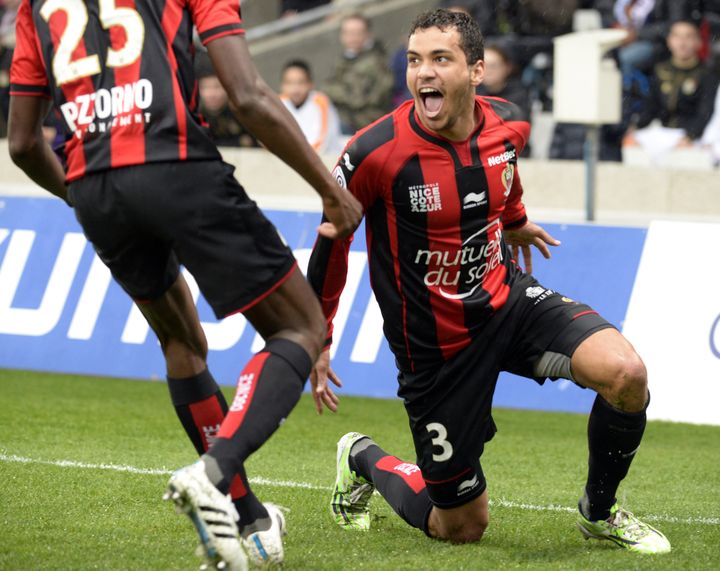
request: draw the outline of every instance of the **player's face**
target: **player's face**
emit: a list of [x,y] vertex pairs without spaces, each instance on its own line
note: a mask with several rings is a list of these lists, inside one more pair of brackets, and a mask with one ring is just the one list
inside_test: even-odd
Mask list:
[[415,100],[415,106],[419,117],[424,126],[437,133],[450,139],[463,139],[468,135],[467,128],[470,121],[470,128],[474,125],[475,103],[474,97],[476,88],[482,80],[485,66],[481,60],[470,66],[461,45],[459,32],[454,28],[443,30],[435,27],[417,31],[409,38],[407,80],[408,87]]
[[313,86],[305,71],[303,69],[295,67],[291,67],[286,69],[283,75],[281,89],[282,94],[289,98],[295,107],[298,107],[305,102]]

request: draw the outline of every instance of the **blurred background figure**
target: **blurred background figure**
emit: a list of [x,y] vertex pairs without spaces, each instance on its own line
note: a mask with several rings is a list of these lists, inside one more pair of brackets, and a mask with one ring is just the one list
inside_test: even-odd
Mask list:
[[704,0],[616,0],[613,13],[615,19],[614,26],[624,29],[629,33],[623,45],[618,51],[618,58],[623,75],[628,76],[638,72],[651,73],[654,65],[668,56],[666,41],[672,23],[682,20],[692,21],[699,25],[703,15]]
[[22,0],[0,0],[0,138],[6,137],[7,133],[7,122],[9,106],[9,91],[10,79],[9,72],[15,44],[15,21],[18,8]]
[[[506,49],[496,44],[488,44],[485,48],[485,75],[483,81],[477,89],[477,94],[503,98],[517,105],[522,113],[522,120],[531,122],[531,105],[528,91],[517,76],[515,66]],[[530,156],[530,144],[528,143],[522,151],[521,156],[526,157]]]
[[259,147],[257,140],[236,119],[231,109],[228,96],[213,69],[208,57],[203,53],[199,53],[196,59],[196,71],[198,79],[198,85],[200,100],[199,107],[200,113],[207,123],[212,139],[218,146],[237,147]]
[[[712,114],[718,81],[712,71],[702,64],[698,56],[701,45],[700,31],[693,21],[677,21],[671,27],[667,42],[671,57],[655,66],[648,95],[639,114],[634,120],[625,141],[626,146],[640,144],[653,156],[676,147],[692,146],[701,136]],[[650,131],[642,130],[656,119],[663,125]]]
[[312,9],[331,2],[331,0],[282,0],[281,7],[281,17],[291,17],[301,12]]
[[528,92],[517,76],[514,64],[506,48],[496,44],[490,44],[485,47],[485,75],[482,83],[477,89],[478,95],[488,95],[503,98],[517,105],[523,113],[522,120],[529,121],[531,112]]
[[361,14],[352,14],[342,20],[340,30],[340,41],[343,51],[336,63],[333,73],[324,86],[324,90],[336,107],[340,117],[341,129],[344,134],[351,134],[382,116],[391,109],[393,84],[393,77],[388,67],[386,53],[380,44],[376,42],[372,35],[369,20]]
[[319,153],[338,154],[343,148],[344,139],[340,131],[339,119],[335,107],[325,94],[314,89],[311,69],[308,63],[302,60],[292,60],[285,64],[282,74],[280,98],[298,123],[311,146]]

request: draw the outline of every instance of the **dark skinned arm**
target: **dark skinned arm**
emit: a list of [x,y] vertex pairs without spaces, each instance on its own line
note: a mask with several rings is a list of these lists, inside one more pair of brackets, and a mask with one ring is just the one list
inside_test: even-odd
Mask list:
[[65,173],[60,161],[43,137],[42,124],[51,104],[49,100],[41,97],[23,96],[11,96],[10,103],[8,134],[10,155],[14,163],[25,172],[27,176],[43,188],[67,202],[67,188],[65,184]]
[[359,224],[362,213],[361,206],[350,193],[340,188],[333,177],[309,144],[296,122],[276,95],[262,79],[254,66],[244,36],[230,34],[212,41],[206,46],[219,79],[227,92],[237,119],[269,150],[301,175],[316,191],[321,197],[325,214],[329,221],[319,227],[320,234],[331,239],[348,237]]

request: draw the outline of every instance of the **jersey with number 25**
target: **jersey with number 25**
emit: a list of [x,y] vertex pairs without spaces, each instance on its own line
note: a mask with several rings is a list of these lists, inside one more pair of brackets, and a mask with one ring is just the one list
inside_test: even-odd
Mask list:
[[91,172],[151,162],[220,158],[197,111],[198,95],[193,69],[193,27],[197,28],[201,41],[205,43],[226,35],[243,33],[238,0],[23,0],[18,12],[16,28],[16,46],[11,69],[11,96],[36,96],[52,98],[68,133],[65,151],[67,180],[71,181]]

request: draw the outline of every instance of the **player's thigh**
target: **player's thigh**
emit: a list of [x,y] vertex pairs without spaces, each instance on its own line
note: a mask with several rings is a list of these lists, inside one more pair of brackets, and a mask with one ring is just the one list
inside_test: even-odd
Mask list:
[[512,340],[503,359],[503,369],[516,374],[530,378],[541,384],[548,378],[554,379],[563,378],[578,382],[573,367],[573,356],[582,343],[599,332],[614,329],[612,325],[586,304],[580,303],[541,285],[531,276],[524,276],[517,286],[523,290],[507,319],[509,328],[513,331]]
[[486,483],[479,460],[486,442],[492,438],[496,431],[491,412],[492,398],[499,370],[486,344],[481,347],[472,344],[437,369],[412,373],[402,373],[399,378],[401,386],[399,393],[404,402],[416,452],[417,461],[433,505],[445,509],[452,509],[471,502],[484,491]]
[[110,270],[114,278],[133,300],[140,302],[158,299],[175,283],[179,274],[179,266],[169,241],[159,236],[140,224],[136,216],[126,208],[123,194],[127,172],[106,171],[102,173],[90,175],[70,184],[70,189],[75,215],[98,256]]
[[303,347],[308,353],[313,361],[317,358],[325,342],[326,330],[326,323],[319,303],[314,292],[297,266],[296,266],[288,278],[266,296],[244,312],[245,316],[265,340],[280,337],[293,341]]
[[483,493],[467,503],[455,508],[445,509],[434,506],[430,514],[428,522],[428,530],[430,535],[435,538],[448,540],[455,543],[463,543],[479,541],[489,524],[489,502],[487,488]]
[[273,226],[234,178],[232,167],[218,161],[204,161],[183,173],[184,184],[178,191],[178,214],[173,218],[178,222],[169,229],[173,232],[174,247],[180,260],[194,276],[204,296],[218,318],[240,312],[244,314],[265,338],[290,330],[317,328],[322,319],[319,305],[314,294],[298,269],[292,253]]
[[138,307],[158,337],[162,346],[165,347],[175,341],[179,342],[187,348],[190,353],[196,355],[202,362],[206,358],[208,349],[205,335],[200,323],[194,300],[186,281],[181,272],[174,283],[164,294],[157,298],[145,301],[135,301]]

